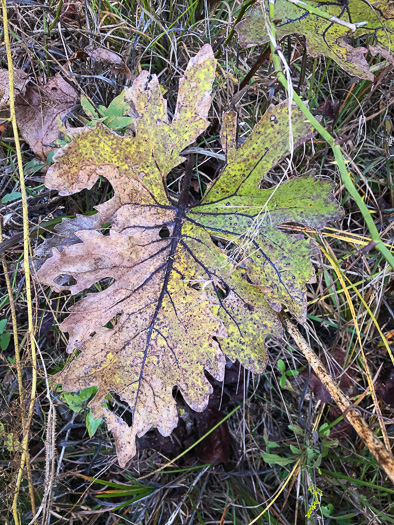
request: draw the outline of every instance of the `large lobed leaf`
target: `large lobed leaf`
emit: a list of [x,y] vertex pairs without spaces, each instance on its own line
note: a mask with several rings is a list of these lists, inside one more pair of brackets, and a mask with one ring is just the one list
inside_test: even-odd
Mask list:
[[[269,109],[242,147],[236,148],[235,113],[225,115],[221,139],[227,155],[227,166],[199,205],[191,207],[187,201],[188,189],[186,184],[176,205],[167,196],[166,175],[183,160],[178,154],[207,128],[215,63],[211,47],[206,45],[191,61],[180,83],[176,110],[171,123],[156,77],[142,72],[127,93],[135,118],[136,136],[121,137],[100,124],[94,129],[85,128],[74,132],[73,141],[56,154],[54,166],[47,172],[46,185],[66,195],[91,187],[101,174],[113,185],[114,198],[98,207],[98,216],[84,224],[80,217],[75,220],[88,226],[78,232],[67,223],[74,244],[56,249],[38,272],[38,279],[58,290],[68,289],[76,295],[105,278],[113,278],[113,284],[101,292],[89,293],[72,307],[61,328],[69,334],[68,351],[82,351],[57,378],[65,390],[74,391],[97,385],[99,390],[89,405],[95,418],[105,417],[114,435],[120,464],[124,465],[135,453],[135,439],[154,427],[168,436],[177,424],[177,411],[172,389],[177,386],[188,404],[197,412],[205,409],[212,389],[205,372],[219,380],[223,378],[226,356],[241,363],[255,373],[263,372],[267,358],[264,342],[267,336],[281,336],[282,330],[277,314],[284,304],[302,322],[306,318],[306,283],[314,280],[314,270],[309,260],[316,247],[301,235],[287,235],[279,229],[280,225],[297,222],[317,229],[341,214],[328,181],[311,177],[293,178],[276,188],[261,191],[259,184],[269,169],[288,152],[288,115],[286,102]],[[105,400],[109,392],[116,393],[131,409],[134,415],[132,427],[110,410]],[[292,115],[295,144],[301,144],[312,136],[311,127],[295,108]],[[104,235],[98,228],[109,220],[111,226],[110,235]],[[76,284],[63,286],[64,276],[72,276]],[[223,249],[231,241],[233,250]],[[105,327],[111,320],[114,325],[112,329]]]
[[[392,61],[394,60],[392,53],[394,45],[394,3],[390,0],[352,0],[319,2],[308,0],[304,2],[307,6],[316,8],[325,13],[351,23],[367,22],[367,24],[353,32],[347,27],[315,15],[287,0],[275,0],[275,18],[277,22],[277,35],[279,39],[290,34],[301,34],[306,36],[309,53],[313,56],[323,55],[332,59],[346,71],[353,75],[373,81],[374,77],[364,56],[367,50],[361,47],[356,48],[349,44],[349,38],[363,35],[367,35],[372,39],[369,44],[374,44],[371,49],[374,56],[378,52]],[[266,27],[267,16],[262,10],[261,5],[250,11],[247,17],[236,26],[241,46],[246,47],[253,45],[267,43],[269,39]]]

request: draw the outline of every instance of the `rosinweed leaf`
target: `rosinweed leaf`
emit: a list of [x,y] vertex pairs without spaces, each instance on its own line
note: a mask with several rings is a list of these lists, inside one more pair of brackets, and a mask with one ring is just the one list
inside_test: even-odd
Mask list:
[[[342,214],[332,195],[332,184],[325,180],[308,177],[290,179],[278,188],[262,191],[258,185],[267,172],[288,150],[288,123],[287,102],[271,108],[241,148],[237,149],[235,141],[235,116],[231,113],[226,115],[221,139],[227,154],[227,165],[216,183],[211,186],[200,205],[192,207],[188,202],[190,182],[186,175],[178,202],[174,204],[167,193],[166,178],[169,172],[184,160],[178,154],[207,128],[215,63],[211,47],[206,44],[190,62],[181,81],[174,116],[170,122],[157,78],[143,71],[126,94],[135,116],[136,135],[121,137],[99,123],[94,129],[81,129],[73,131],[73,141],[58,152],[46,176],[46,185],[65,196],[93,186],[101,174],[113,185],[114,197],[98,207],[93,226],[73,233],[81,242],[56,249],[38,272],[38,279],[59,291],[67,288],[76,295],[104,278],[112,278],[114,283],[100,293],[90,293],[71,308],[69,316],[60,327],[69,334],[68,351],[81,350],[80,354],[56,378],[65,390],[74,391],[97,385],[99,390],[89,404],[95,419],[104,418],[114,435],[120,464],[124,465],[135,453],[135,438],[155,427],[166,437],[177,426],[178,416],[172,389],[177,386],[192,410],[205,410],[212,388],[204,372],[219,380],[223,379],[226,355],[254,372],[263,372],[267,359],[264,343],[266,336],[280,336],[283,330],[276,314],[284,304],[301,320],[305,319],[306,283],[315,277],[309,258],[315,250],[313,243],[300,235],[288,235],[278,229],[282,224],[295,222],[317,228]],[[111,392],[128,404],[133,414],[132,428],[108,406],[106,396]],[[293,109],[294,144],[301,144],[312,136],[311,128],[302,115]],[[96,229],[107,222],[111,223],[110,235],[105,235]],[[63,287],[60,283],[65,275],[73,277],[75,284]],[[104,327],[111,320],[113,329]],[[234,249],[224,248],[229,241]]]
[[[354,32],[349,28],[311,13],[306,9],[296,5],[287,0],[275,0],[275,18],[277,22],[277,36],[278,40],[289,34],[303,34],[307,39],[307,45],[309,52],[312,56],[324,55],[332,59],[349,74],[371,80],[375,79],[364,56],[368,49],[361,47],[353,47],[348,43],[349,38],[367,35],[372,38],[372,50],[373,54],[381,53],[385,58],[393,60],[392,55],[394,44],[394,3],[390,0],[350,0],[331,2],[318,2],[309,0],[303,4],[315,8],[329,15],[354,24],[364,22],[368,23],[364,26],[359,28]],[[261,5],[250,11],[246,18],[237,24],[236,28],[241,46],[246,47],[265,43],[269,41],[266,25],[267,16],[262,10]]]

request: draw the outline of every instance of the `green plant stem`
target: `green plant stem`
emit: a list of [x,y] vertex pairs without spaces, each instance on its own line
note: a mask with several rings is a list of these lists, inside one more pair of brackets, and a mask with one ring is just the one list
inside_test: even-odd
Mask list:
[[51,32],[53,28],[54,29],[58,22],[61,14],[61,9],[63,5],[64,1],[65,0],[60,0],[58,4],[54,20],[53,20],[48,29],[48,35],[49,37]]
[[[294,92],[293,97],[294,101],[311,124],[330,146],[334,154],[336,164],[337,164],[343,184],[356,203],[365,221],[371,236],[372,241],[377,244],[375,246],[394,270],[394,257],[390,250],[385,246],[379,234],[370,212],[358,192],[352,181],[345,162],[340,146],[336,144],[334,138],[311,113],[300,97]],[[288,90],[288,83],[286,78],[281,69],[279,56],[277,55],[274,43],[271,40],[270,44],[273,62],[279,82]],[[275,11],[275,7],[274,0],[270,0],[269,5],[269,16],[271,23],[271,32],[276,42]]]
[[235,31],[235,27],[237,23],[241,20],[247,8],[255,2],[257,0],[246,0],[242,6],[241,7],[236,20],[229,34],[225,40],[223,44],[226,45],[231,41],[234,35]]

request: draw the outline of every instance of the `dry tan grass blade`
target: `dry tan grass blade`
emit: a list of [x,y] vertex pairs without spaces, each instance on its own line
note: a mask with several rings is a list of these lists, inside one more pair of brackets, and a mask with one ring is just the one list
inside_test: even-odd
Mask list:
[[349,399],[341,390],[328,373],[320,359],[310,347],[296,327],[284,313],[281,317],[284,325],[289,334],[292,336],[299,348],[307,359],[312,368],[320,380],[327,389],[344,415],[368,448],[379,464],[384,470],[394,484],[394,456],[385,448],[383,444],[370,429],[356,407],[354,407]]

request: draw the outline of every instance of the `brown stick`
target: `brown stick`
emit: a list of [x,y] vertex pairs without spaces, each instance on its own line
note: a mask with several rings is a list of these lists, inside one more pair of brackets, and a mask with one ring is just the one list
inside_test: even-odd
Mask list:
[[320,380],[327,389],[336,403],[352,426],[368,448],[379,464],[384,470],[394,484],[394,458],[390,451],[387,450],[383,444],[372,431],[367,424],[356,408],[333,380],[325,368],[320,359],[310,347],[296,327],[290,320],[286,314],[282,314],[281,319],[287,331],[293,338]]

